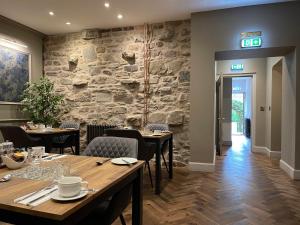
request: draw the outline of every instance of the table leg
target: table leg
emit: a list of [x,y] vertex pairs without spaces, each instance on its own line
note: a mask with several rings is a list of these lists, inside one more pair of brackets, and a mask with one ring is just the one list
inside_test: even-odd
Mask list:
[[133,185],[132,202],[132,225],[142,225],[143,223],[143,167],[141,167],[137,172],[138,174],[137,178],[133,181]]
[[172,135],[169,140],[169,178],[172,179],[173,177],[173,135]]
[[52,147],[52,137],[47,137],[43,138],[43,140],[45,144],[45,152],[49,153],[50,151],[51,153]]
[[161,180],[161,153],[160,142],[158,142],[160,141],[156,142],[156,164],[155,175],[156,173],[155,180],[155,194],[160,194],[161,192],[160,182]]
[[80,155],[80,131],[76,131],[75,136],[75,155]]

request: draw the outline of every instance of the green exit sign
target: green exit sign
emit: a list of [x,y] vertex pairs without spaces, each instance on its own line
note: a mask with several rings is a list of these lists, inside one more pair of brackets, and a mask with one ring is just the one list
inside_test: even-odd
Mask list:
[[231,70],[234,71],[240,71],[244,69],[244,65],[242,64],[235,64],[231,65]]
[[261,47],[262,45],[262,38],[260,37],[252,37],[254,38],[249,38],[241,39],[241,47],[244,48],[248,48]]

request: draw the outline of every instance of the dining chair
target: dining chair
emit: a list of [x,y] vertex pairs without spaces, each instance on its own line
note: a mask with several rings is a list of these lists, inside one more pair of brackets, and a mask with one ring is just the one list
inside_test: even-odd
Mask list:
[[44,144],[41,138],[32,137],[27,134],[21,127],[17,126],[0,126],[0,130],[5,141],[7,140],[13,142],[15,148],[23,148],[27,149],[29,147],[40,146],[44,146]]
[[[149,129],[150,131],[154,132],[154,130],[165,131],[169,131],[169,126],[168,124],[158,123],[150,123],[152,124],[147,124],[145,128]],[[168,172],[169,172],[169,168],[166,161],[165,156],[165,152],[167,151],[168,147],[168,140],[164,141],[161,146],[160,145],[162,151],[161,152],[161,153],[163,160],[165,166]]]
[[146,143],[143,138],[143,137],[139,131],[134,129],[121,129],[114,128],[110,129],[106,129],[104,133],[108,136],[121,137],[132,138],[137,139],[138,143],[138,154],[137,158],[140,160],[144,160],[148,169],[149,176],[152,188],[153,188],[153,184],[151,170],[149,161],[154,157],[155,149],[155,144],[151,143]]
[[126,157],[137,158],[138,152],[138,142],[137,140],[133,138],[113,137],[105,136],[101,136],[103,137],[97,137],[92,140],[88,145],[83,153],[83,155],[88,156],[93,156],[111,158]]
[[[64,154],[64,149],[70,147],[72,151],[73,154],[75,154],[75,152],[73,148],[74,145],[75,147],[75,136],[73,135],[65,135],[61,136],[53,137],[52,142],[52,147],[55,148],[59,148],[60,150],[60,154]],[[77,131],[80,127],[80,124],[72,121],[65,121],[64,123],[63,121],[59,127],[59,128],[68,129],[68,128],[77,129]]]
[[[110,225],[119,217],[121,221],[122,225],[127,225],[122,214],[124,210],[130,202],[132,193],[132,184],[127,185],[108,199],[97,206],[96,207],[91,214],[90,214],[79,224],[86,225]],[[138,141],[132,138],[110,137],[103,136],[94,138],[88,145],[82,155],[90,156],[105,157],[113,158],[122,157],[130,157],[137,158],[138,150]]]

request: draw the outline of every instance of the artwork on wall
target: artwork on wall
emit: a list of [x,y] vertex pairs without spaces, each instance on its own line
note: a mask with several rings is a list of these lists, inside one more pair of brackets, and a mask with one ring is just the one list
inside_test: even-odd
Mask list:
[[22,94],[26,87],[26,83],[30,81],[30,54],[25,52],[14,49],[0,44],[0,102],[11,103],[19,103],[22,99]]

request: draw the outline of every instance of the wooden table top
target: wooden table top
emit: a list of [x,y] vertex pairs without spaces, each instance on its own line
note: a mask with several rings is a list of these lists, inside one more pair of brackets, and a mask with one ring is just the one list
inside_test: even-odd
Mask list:
[[[143,161],[139,161],[135,164],[131,166],[123,166],[115,165],[110,162],[109,161],[100,166],[95,165],[97,160],[103,160],[103,158],[82,156],[70,156],[65,157],[58,160],[63,161],[67,161],[71,166],[71,174],[75,176],[79,176],[84,180],[88,182],[88,187],[91,188],[97,189],[97,191],[89,194],[84,198],[76,202],[60,203],[49,200],[35,207],[31,207],[20,204],[14,203],[14,199],[25,195],[34,191],[37,191],[50,184],[50,181],[39,181],[13,177],[10,181],[6,182],[0,183],[0,209],[5,209],[11,211],[23,213],[31,215],[37,215],[41,217],[47,218],[60,221],[64,219],[97,197],[121,180],[138,170],[144,163]],[[6,168],[0,170],[0,178],[11,171]]]
[[75,131],[78,131],[78,129],[67,129],[57,128],[53,128],[48,130],[46,129],[40,129],[26,130],[26,133],[31,134],[51,134],[49,133],[53,134],[58,133],[56,134],[62,133],[66,133],[70,132],[71,133]]

